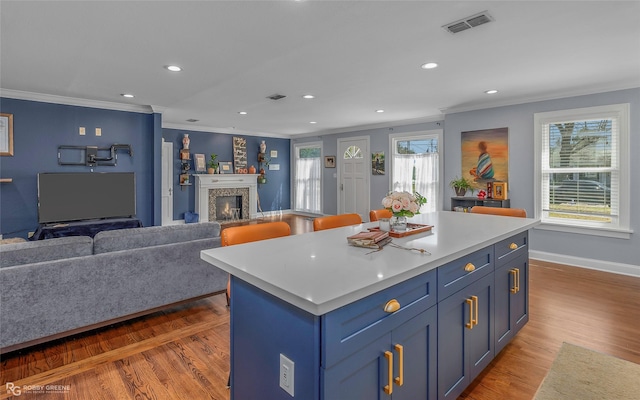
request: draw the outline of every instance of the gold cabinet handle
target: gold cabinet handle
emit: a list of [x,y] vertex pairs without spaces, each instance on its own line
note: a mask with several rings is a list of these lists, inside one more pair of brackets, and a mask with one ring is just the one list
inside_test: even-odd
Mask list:
[[519,247],[518,246],[516,243],[511,243],[509,246],[509,247],[511,250],[515,250]]
[[473,300],[471,299],[465,299],[465,301],[469,306],[469,322],[465,325],[468,329],[472,330],[474,325],[473,314]]
[[388,364],[388,383],[389,384],[384,387],[384,392],[389,395],[391,395],[393,391],[393,355],[394,354],[389,351],[385,351],[384,355],[387,360]]
[[476,296],[471,296],[472,301],[475,303],[475,317],[473,320],[474,325],[478,325],[479,320],[478,313],[478,302],[479,304],[478,297]]
[[518,268],[515,268],[516,274],[516,282],[515,289],[516,287],[516,292],[517,294],[520,290],[520,276],[519,272],[520,272]]
[[475,270],[475,265],[471,263],[467,263],[464,268],[465,271],[467,272],[471,272]]
[[394,380],[395,384],[399,386],[403,386],[403,346],[399,344],[395,344],[394,348],[398,353],[398,363],[399,375]]
[[401,308],[400,303],[395,299],[391,299],[386,303],[384,307],[384,311],[388,313],[392,313],[395,312]]
[[513,268],[515,269],[511,269],[509,272],[512,277],[513,285],[510,289],[510,292],[514,294],[517,293],[518,289],[517,288],[518,284],[517,283],[518,278],[517,275],[517,269]]

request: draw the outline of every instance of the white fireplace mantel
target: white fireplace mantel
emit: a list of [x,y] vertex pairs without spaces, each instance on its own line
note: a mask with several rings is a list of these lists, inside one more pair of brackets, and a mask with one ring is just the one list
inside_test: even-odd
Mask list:
[[195,209],[199,216],[201,222],[209,222],[209,189],[238,188],[249,188],[249,213],[251,219],[257,218],[257,177],[260,175],[254,174],[195,174]]

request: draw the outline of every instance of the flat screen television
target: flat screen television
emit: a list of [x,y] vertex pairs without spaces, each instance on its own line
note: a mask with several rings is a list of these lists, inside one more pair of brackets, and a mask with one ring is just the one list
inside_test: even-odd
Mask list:
[[123,217],[134,217],[136,213],[136,201],[135,178],[134,172],[128,173],[38,173],[38,221],[42,224],[58,223],[74,221]]

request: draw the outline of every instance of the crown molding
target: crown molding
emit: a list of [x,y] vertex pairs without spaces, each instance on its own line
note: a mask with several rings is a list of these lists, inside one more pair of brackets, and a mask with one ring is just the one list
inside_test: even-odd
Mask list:
[[221,128],[184,124],[178,124],[163,121],[162,126],[163,129],[169,129],[200,132],[224,134],[235,135],[244,135],[256,137],[267,137],[274,138],[291,139],[293,135],[288,135],[262,132],[258,133],[240,130],[233,128]]
[[444,114],[436,115],[400,120],[395,120],[372,124],[366,124],[332,129],[309,132],[301,134],[291,135],[294,138],[299,138],[330,135],[344,133],[385,128],[393,128],[410,125],[424,123],[444,121]]
[[0,97],[49,103],[103,109],[109,110],[142,113],[149,114],[154,112],[151,106],[136,105],[121,103],[76,98],[63,96],[6,89],[0,88]]
[[639,83],[634,83],[628,83],[617,85],[611,85],[604,87],[587,87],[578,89],[571,91],[564,91],[560,93],[551,94],[540,96],[531,96],[520,98],[500,101],[484,102],[481,104],[471,104],[439,109],[444,115],[472,111],[532,103],[546,101],[598,94],[623,90],[640,88]]

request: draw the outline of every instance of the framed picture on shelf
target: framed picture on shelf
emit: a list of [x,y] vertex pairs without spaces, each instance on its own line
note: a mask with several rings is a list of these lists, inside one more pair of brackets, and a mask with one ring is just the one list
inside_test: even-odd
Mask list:
[[232,174],[234,173],[233,169],[233,165],[232,162],[220,162],[219,165],[220,170],[220,174]]
[[195,165],[195,169],[196,173],[199,173],[206,172],[206,168],[205,155],[203,154],[194,154]]
[[325,168],[335,168],[336,166],[336,157],[334,156],[325,156]]
[[493,182],[493,197],[491,198],[498,200],[506,200],[507,198],[507,183],[505,182]]

